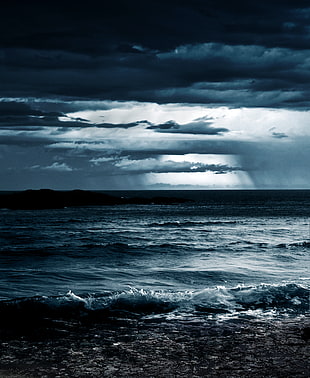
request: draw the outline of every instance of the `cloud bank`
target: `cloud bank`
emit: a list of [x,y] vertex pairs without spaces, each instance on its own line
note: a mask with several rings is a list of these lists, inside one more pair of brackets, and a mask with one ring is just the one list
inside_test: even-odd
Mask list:
[[310,179],[306,161],[310,161],[309,143],[310,53],[309,0],[284,1],[196,0],[104,1],[60,1],[12,0],[2,3],[0,18],[0,189],[21,189],[32,187],[103,189],[154,188],[162,184],[171,187],[186,187],[255,188],[310,188]]

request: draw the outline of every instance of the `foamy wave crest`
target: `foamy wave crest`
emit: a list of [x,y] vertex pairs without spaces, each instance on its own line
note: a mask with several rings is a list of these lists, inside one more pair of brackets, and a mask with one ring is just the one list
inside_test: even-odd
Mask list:
[[305,314],[309,309],[309,289],[303,286],[295,284],[242,286],[232,288],[222,287],[209,288],[199,291],[182,291],[178,292],[166,291],[158,291],[130,288],[128,290],[88,295],[78,295],[70,291],[66,295],[51,297],[35,297],[18,299],[0,302],[0,322],[2,326],[9,325],[14,326],[27,323],[37,324],[43,321],[59,319],[89,322],[100,322],[108,319],[141,317],[171,313],[188,316],[198,316],[228,313],[233,314],[256,310],[265,311],[273,311],[278,314]]
[[196,294],[194,297],[196,304],[196,308],[201,311],[226,312],[254,310],[274,310],[280,313],[306,313],[309,309],[309,297],[310,293],[309,289],[300,285],[294,284],[272,285],[263,284],[258,286],[240,286],[233,288],[219,287],[210,289],[206,289]]

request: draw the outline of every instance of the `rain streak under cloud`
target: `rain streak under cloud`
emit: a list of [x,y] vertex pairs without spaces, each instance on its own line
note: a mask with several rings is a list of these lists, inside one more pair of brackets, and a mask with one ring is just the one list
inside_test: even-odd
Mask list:
[[5,190],[48,187],[59,189],[146,189],[177,188],[184,189],[207,188],[310,188],[310,132],[309,91],[310,73],[310,8],[307,1],[281,2],[274,0],[262,2],[194,1],[151,1],[146,3],[121,1],[109,2],[90,1],[86,9],[83,3],[51,1],[42,2],[14,0],[4,5],[1,13],[0,64],[0,189]]

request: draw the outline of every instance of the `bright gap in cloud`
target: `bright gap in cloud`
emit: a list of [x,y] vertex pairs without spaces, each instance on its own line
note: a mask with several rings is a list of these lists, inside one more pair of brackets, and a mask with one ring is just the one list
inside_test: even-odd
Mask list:
[[244,188],[252,189],[254,186],[250,178],[246,172],[238,171],[234,172],[230,172],[225,174],[217,174],[213,172],[173,173],[151,173],[146,175],[147,186],[157,186],[158,188],[168,186],[172,189],[178,189],[178,187],[184,189],[230,189],[246,189]]
[[[219,166],[219,170],[200,172],[178,172],[156,173],[149,173],[145,175],[148,186],[159,186],[179,187],[191,189],[195,187],[200,188],[212,189],[237,188],[254,188],[254,185],[247,172],[238,169],[238,157],[234,155],[197,154],[188,154],[184,155],[161,155],[161,161],[188,162],[195,164],[206,164],[206,166],[215,167]],[[221,172],[220,168],[225,166],[237,169],[236,170]]]
[[224,107],[216,108],[211,108],[201,105],[188,106],[180,104],[166,104],[146,103],[128,102],[126,107],[122,102],[120,105],[114,103],[110,109],[99,110],[86,110],[69,113],[66,113],[67,117],[76,119],[77,118],[86,119],[95,124],[99,124],[105,122],[115,124],[124,124],[144,120],[156,124],[164,123],[172,120],[180,124],[184,124],[206,115],[206,110],[210,117],[222,117],[229,109]]
[[221,165],[225,165],[234,167],[238,167],[238,158],[236,155],[220,154],[187,154],[183,155],[162,155],[161,158],[162,161],[170,161],[181,162],[185,161],[193,163],[197,163]]
[[278,135],[286,135],[289,137],[295,137],[299,135],[309,135],[310,111],[298,111],[282,109],[210,107],[203,105],[165,104],[130,102],[120,103],[116,102],[110,103],[107,110],[107,105],[103,100],[102,105],[102,109],[77,111],[66,114],[67,119],[84,119],[95,125],[97,124],[106,123],[118,125],[124,125],[136,122],[145,121],[155,125],[164,124],[171,121],[181,125],[202,121],[209,123],[212,127],[221,128],[225,128],[230,131],[224,137],[237,140],[249,140],[253,138],[269,139]]

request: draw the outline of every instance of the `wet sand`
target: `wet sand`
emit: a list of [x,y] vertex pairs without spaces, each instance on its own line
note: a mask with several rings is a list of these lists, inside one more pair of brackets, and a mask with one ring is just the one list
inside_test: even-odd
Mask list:
[[221,322],[216,320],[153,322],[139,320],[119,321],[96,325],[84,325],[60,322],[52,328],[31,330],[27,333],[14,335],[9,332],[2,332],[0,343],[0,377],[158,377],[309,377],[310,339],[309,341],[310,319],[306,317],[274,321],[238,320]]

